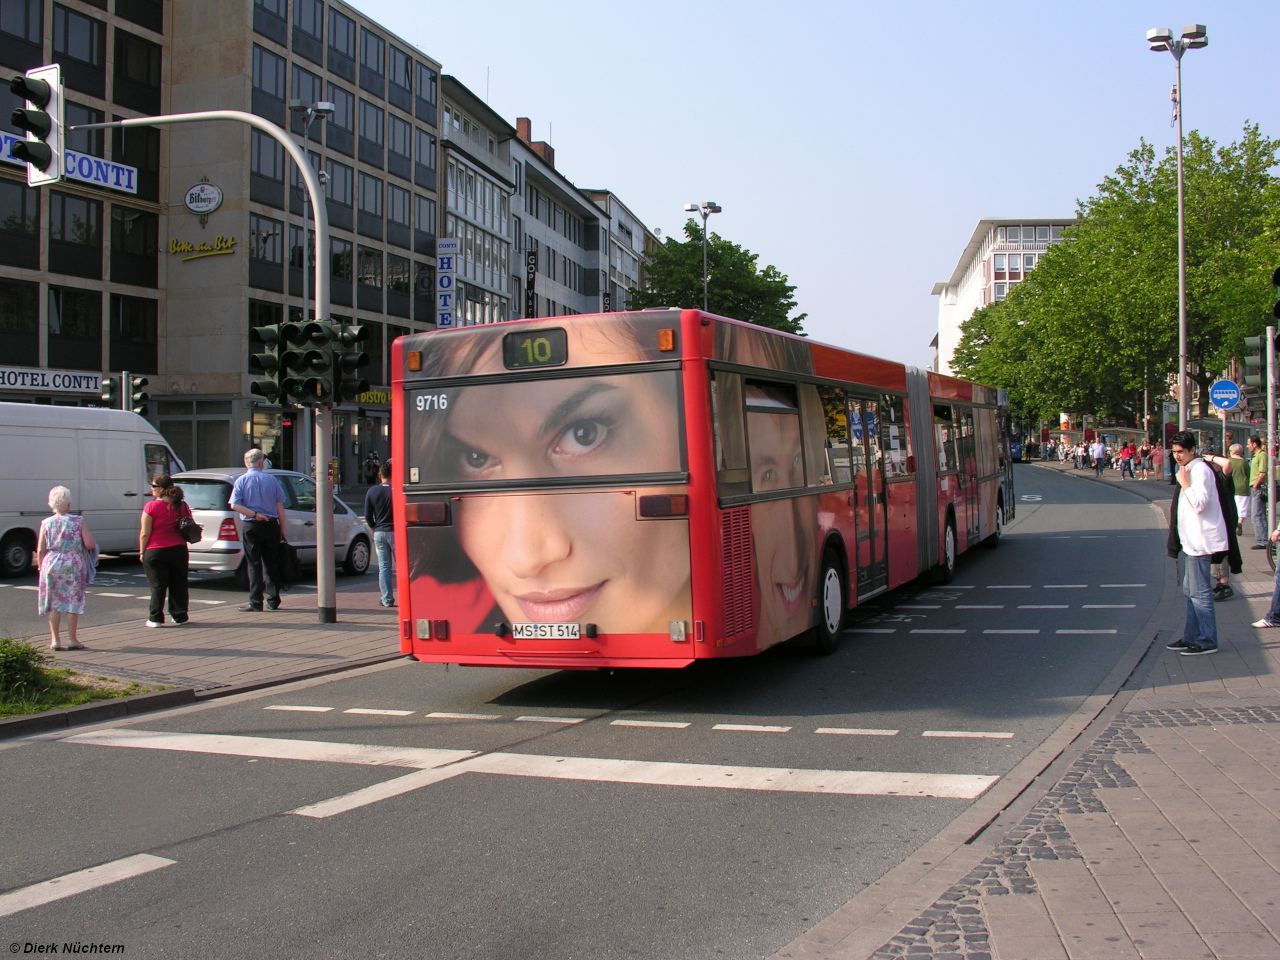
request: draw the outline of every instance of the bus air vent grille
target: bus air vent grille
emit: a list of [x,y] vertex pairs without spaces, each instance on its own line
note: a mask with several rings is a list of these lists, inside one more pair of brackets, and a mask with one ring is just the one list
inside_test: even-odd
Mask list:
[[751,632],[755,628],[753,552],[750,507],[725,510],[722,515],[722,545],[723,577],[722,592],[725,604],[724,627],[726,638]]

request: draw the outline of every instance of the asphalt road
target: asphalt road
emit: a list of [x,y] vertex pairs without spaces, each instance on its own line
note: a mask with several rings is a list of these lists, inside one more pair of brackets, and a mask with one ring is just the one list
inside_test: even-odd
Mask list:
[[[1158,603],[1168,564],[1152,507],[1103,485],[1027,466],[1016,475],[1020,502],[1003,544],[962,558],[954,585],[905,587],[867,609],[832,658],[785,646],[757,658],[670,671],[562,672],[452,668],[412,663],[0,747],[0,899],[0,942],[120,942],[131,957],[750,958],[766,958],[889,871],[974,800],[896,794],[853,772],[913,773],[924,794],[1006,773],[1061,725],[1109,672]],[[141,854],[156,858],[109,869],[147,871],[58,900],[14,909],[47,897],[35,884]],[[775,789],[774,783],[803,781],[811,788]]]

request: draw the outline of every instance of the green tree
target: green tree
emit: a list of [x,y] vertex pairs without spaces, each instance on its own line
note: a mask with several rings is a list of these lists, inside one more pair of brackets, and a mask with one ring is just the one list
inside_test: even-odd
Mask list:
[[[758,255],[711,232],[707,243],[708,307],[712,313],[804,336],[801,324],[808,314],[790,315],[798,305],[794,297],[795,286],[788,283],[788,277],[772,265],[758,268]],[[661,246],[648,256],[645,269],[645,289],[633,292],[628,302],[628,309],[660,307],[701,308],[703,302],[702,233],[700,225],[691,217],[684,226],[685,240],[667,237]]]

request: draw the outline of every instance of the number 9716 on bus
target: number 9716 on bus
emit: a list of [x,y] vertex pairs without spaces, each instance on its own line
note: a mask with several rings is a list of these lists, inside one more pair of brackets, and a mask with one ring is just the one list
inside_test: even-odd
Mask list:
[[448,396],[445,392],[438,394],[418,394],[415,400],[416,411],[444,410],[448,408]]

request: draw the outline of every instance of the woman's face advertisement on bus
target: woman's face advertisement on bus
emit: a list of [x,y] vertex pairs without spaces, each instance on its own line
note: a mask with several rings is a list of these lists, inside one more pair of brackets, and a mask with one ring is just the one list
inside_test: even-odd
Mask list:
[[[454,530],[463,552],[485,582],[505,621],[523,623],[591,622],[604,633],[667,633],[670,620],[689,620],[691,611],[688,523],[683,520],[637,520],[637,497],[656,488],[634,488],[624,491],[474,492],[455,502]],[[463,489],[492,482],[673,473],[682,471],[678,374],[670,370],[608,376],[566,377],[453,387],[429,457],[423,464],[430,482],[451,483]],[[643,359],[616,323],[607,337],[593,325],[566,324],[570,357],[590,354],[592,364],[613,364]]]

